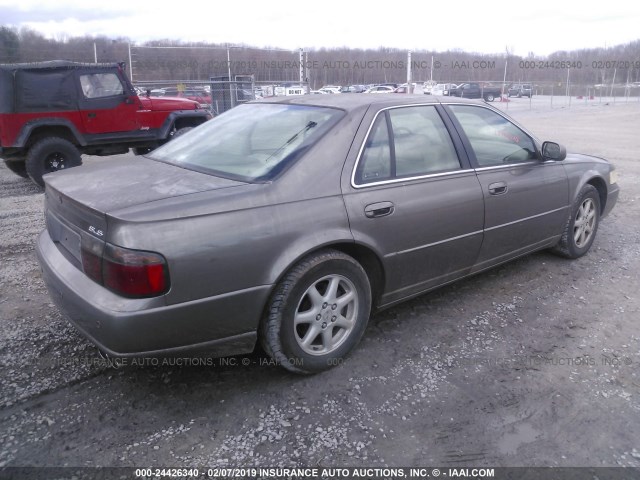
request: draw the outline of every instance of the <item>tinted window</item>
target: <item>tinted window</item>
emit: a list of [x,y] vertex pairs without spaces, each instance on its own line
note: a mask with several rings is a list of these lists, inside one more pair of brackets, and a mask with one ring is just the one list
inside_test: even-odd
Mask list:
[[391,178],[391,157],[389,136],[385,113],[378,115],[366,141],[358,166],[356,182],[359,184],[375,182],[383,180],[387,180]]
[[80,81],[83,93],[88,98],[98,98],[119,95],[124,93],[123,87],[117,75],[113,73],[96,73],[98,74],[80,75]]
[[524,162],[535,160],[537,156],[534,141],[518,127],[500,115],[486,108],[466,105],[450,105],[449,107],[457,118],[470,142],[473,149],[479,166],[491,166]]
[[[77,109],[77,99],[75,73],[71,70],[59,70],[35,69],[33,70],[16,70],[15,75],[15,105],[16,111],[48,111]],[[5,89],[2,84],[0,90]],[[9,86],[13,82],[8,82]]]
[[432,106],[418,106],[392,109],[378,115],[369,135],[359,161],[355,179],[357,184],[365,184],[395,178],[412,177],[460,169],[460,164],[450,136],[436,109]]
[[175,139],[150,153],[148,157],[206,173],[245,180],[266,180],[272,178],[289,163],[301,155],[345,114],[337,109],[295,105],[273,104],[251,104],[239,106],[207,122],[192,132]]

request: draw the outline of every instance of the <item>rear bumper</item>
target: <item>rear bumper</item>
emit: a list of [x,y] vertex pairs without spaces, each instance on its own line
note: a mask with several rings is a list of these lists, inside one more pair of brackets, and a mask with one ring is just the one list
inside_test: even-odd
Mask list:
[[126,299],[111,292],[89,279],[65,258],[45,230],[37,239],[36,250],[44,279],[53,300],[76,328],[102,351],[113,357],[133,357],[190,355],[223,356],[248,353],[254,349],[257,337],[257,329],[265,303],[270,292],[270,286],[263,286],[174,305],[164,305],[164,298],[142,299]]

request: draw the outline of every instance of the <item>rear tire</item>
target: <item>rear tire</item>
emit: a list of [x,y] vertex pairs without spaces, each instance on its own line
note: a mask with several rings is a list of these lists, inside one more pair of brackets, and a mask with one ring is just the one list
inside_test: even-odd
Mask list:
[[26,170],[25,160],[5,160],[5,164],[8,169],[14,173],[24,178],[28,178],[28,174]]
[[600,218],[600,197],[598,191],[594,186],[587,184],[581,190],[572,208],[561,238],[557,245],[551,249],[552,252],[569,259],[576,259],[586,254],[589,250],[595,238],[599,224]]
[[58,137],[47,137],[36,142],[28,151],[26,162],[26,170],[30,178],[37,184],[44,188],[43,175],[54,172],[74,167],[80,166],[82,163],[81,155],[78,149],[69,141]]
[[488,94],[485,96],[485,100],[488,102],[493,102],[495,100],[495,96],[492,94]]
[[292,372],[309,374],[322,371],[342,363],[343,359],[359,342],[366,328],[371,308],[371,290],[369,280],[362,266],[352,257],[334,250],[322,250],[303,259],[286,274],[274,291],[268,305],[261,325],[260,336],[264,350],[280,365]]

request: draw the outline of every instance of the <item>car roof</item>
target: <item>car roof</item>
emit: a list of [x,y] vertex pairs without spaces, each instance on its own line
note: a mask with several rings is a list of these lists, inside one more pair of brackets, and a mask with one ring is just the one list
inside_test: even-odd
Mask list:
[[484,104],[484,102],[454,97],[448,97],[441,100],[436,97],[431,97],[423,95],[393,94],[384,95],[362,94],[355,95],[307,95],[292,97],[273,97],[266,99],[256,100],[249,103],[272,103],[317,106],[339,108],[349,111],[358,109],[364,106],[374,106],[382,108],[400,105],[422,104],[461,103],[467,104],[472,103]]

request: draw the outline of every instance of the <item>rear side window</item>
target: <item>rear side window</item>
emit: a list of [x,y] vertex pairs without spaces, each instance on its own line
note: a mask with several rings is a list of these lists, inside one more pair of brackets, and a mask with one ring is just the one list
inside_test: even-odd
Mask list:
[[359,159],[354,179],[356,184],[367,184],[392,179],[414,177],[461,169],[457,154],[450,136],[443,122],[434,106],[412,106],[387,110],[378,115],[369,134]]
[[377,117],[366,141],[358,166],[356,179],[357,183],[369,183],[391,179],[391,144],[389,138],[386,114],[382,114]]
[[15,72],[15,109],[19,112],[66,111],[77,109],[77,103],[76,82],[73,70],[65,69],[20,69]]
[[124,93],[123,85],[117,75],[113,73],[98,73],[94,74],[82,75],[80,77],[81,88],[86,98],[99,98],[120,95]]
[[476,157],[478,166],[482,167],[503,165],[526,162],[537,159],[535,143],[525,132],[505,118],[489,109],[477,106],[465,105],[448,105],[457,119],[470,142]]

